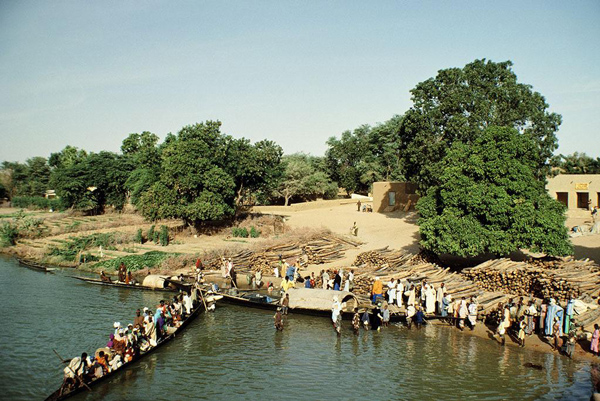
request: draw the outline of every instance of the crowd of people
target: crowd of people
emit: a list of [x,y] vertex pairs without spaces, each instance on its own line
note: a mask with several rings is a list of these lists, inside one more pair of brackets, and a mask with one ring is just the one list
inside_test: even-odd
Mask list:
[[148,308],[137,309],[132,323],[123,326],[119,321],[113,324],[114,331],[109,335],[109,340],[105,347],[97,349],[93,355],[82,353],[81,357],[72,358],[64,370],[64,379],[60,390],[62,394],[100,378],[105,375],[118,369],[123,365],[134,360],[144,353],[155,347],[168,336],[175,332],[199,304],[201,295],[197,286],[193,286],[191,293],[181,293],[175,296],[169,301],[161,300],[154,311]]

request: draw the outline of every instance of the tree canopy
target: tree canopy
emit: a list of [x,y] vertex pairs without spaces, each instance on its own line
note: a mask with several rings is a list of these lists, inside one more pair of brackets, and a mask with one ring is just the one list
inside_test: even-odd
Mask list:
[[558,172],[566,174],[600,174],[600,158],[595,159],[583,153],[576,152],[566,156],[561,154],[553,157],[550,162],[551,166]]
[[340,139],[333,137],[329,138],[327,142],[328,147],[325,158],[328,174],[333,181],[337,182],[339,186],[345,188],[347,193],[358,192],[368,192],[373,182],[384,180],[404,180],[404,166],[399,150],[398,136],[402,125],[403,117],[398,115],[383,123],[375,126],[363,125],[352,131],[343,132]]
[[246,139],[235,139],[220,132],[221,121],[207,121],[203,123],[183,127],[177,135],[169,135],[162,146],[160,173],[159,180],[140,196],[139,208],[143,215],[152,220],[163,218],[180,218],[188,225],[197,225],[205,221],[216,221],[229,218],[234,215],[243,198],[248,192],[257,190],[279,175],[282,149],[271,141],[262,141],[253,145]]
[[497,63],[483,59],[476,60],[462,68],[451,68],[438,71],[436,76],[420,83],[411,90],[413,105],[405,115],[399,138],[407,169],[407,178],[416,183],[423,191],[430,186],[439,184],[443,170],[439,163],[455,142],[469,144],[476,140],[485,129],[492,126],[511,127],[532,140],[536,146],[531,155],[534,172],[538,178],[544,177],[548,171],[547,162],[557,147],[556,132],[561,122],[560,115],[548,111],[548,105],[542,95],[533,91],[530,85],[519,83],[516,74],[511,70],[512,63],[508,61]]
[[538,167],[536,156],[539,151],[538,143],[530,136],[522,135],[514,128],[502,127],[488,127],[469,143],[454,141],[438,165],[441,169],[439,184],[430,186],[425,196],[420,199],[417,205],[420,215],[419,221],[421,244],[424,248],[439,254],[448,254],[466,257],[489,253],[497,255],[504,255],[521,248],[556,256],[571,254],[572,250],[565,225],[564,206],[549,196],[545,189],[544,181],[537,179],[535,172]]

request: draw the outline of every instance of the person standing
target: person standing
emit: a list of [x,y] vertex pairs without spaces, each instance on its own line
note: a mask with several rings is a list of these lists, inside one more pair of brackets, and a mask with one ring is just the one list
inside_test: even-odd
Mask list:
[[360,198],[357,202],[357,211],[360,212],[361,208],[361,202]]
[[274,327],[275,327],[277,331],[283,331],[284,327],[283,319],[282,316],[281,309],[282,308],[278,307],[276,312],[274,316]]
[[383,284],[380,279],[378,276],[373,283],[371,294],[372,292],[372,303],[376,305],[378,298],[382,298],[383,292]]
[[416,313],[416,310],[414,304],[408,304],[406,311],[406,322],[409,329],[411,328],[413,319]]
[[594,355],[598,356],[599,354],[600,331],[600,327],[598,324],[594,324],[594,330],[592,334],[591,340],[590,349]]
[[323,289],[327,290],[328,288],[328,284],[330,277],[329,279],[329,274],[327,270],[322,270],[322,271]]
[[519,321],[519,325],[518,338],[520,342],[520,346],[523,347],[525,346],[525,329],[527,325],[525,321],[525,317],[523,316],[522,316]]
[[352,326],[354,334],[358,336],[359,332],[361,324],[361,319],[358,310],[358,308],[354,308],[354,313],[352,321]]
[[[553,336],[555,319],[561,320],[563,313],[563,308],[559,306],[553,298],[551,298],[547,309],[545,323],[545,335],[549,337]],[[558,327],[560,336],[561,327],[560,323]]]
[[498,311],[499,313],[499,317],[500,321],[498,327],[498,334],[501,339],[501,345],[505,346],[505,335],[506,331],[510,326],[510,312],[509,308],[501,303],[499,303]]
[[442,282],[440,286],[438,288],[436,292],[437,313],[442,316],[443,306],[443,300],[445,292],[445,283]]
[[281,302],[281,311],[283,315],[287,315],[288,314],[289,304],[289,295],[290,294],[286,293]]
[[468,318],[471,331],[473,331],[476,325],[477,320],[477,316],[478,306],[474,298],[471,298],[470,302],[468,306]]
[[404,294],[407,298],[407,306],[413,306],[413,308],[415,304],[415,300],[416,296],[414,286],[413,284],[410,284],[410,286],[406,292]]
[[396,303],[398,307],[402,307],[403,303],[404,285],[401,280],[399,280],[397,281],[396,292]]
[[339,291],[341,287],[341,277],[339,274],[337,270],[335,270],[334,273],[335,273],[334,278],[334,285],[333,289],[337,291]]
[[433,285],[428,285],[425,291],[425,305],[426,309],[425,313],[428,314],[434,314],[435,312],[436,295],[436,291]]
[[392,279],[387,283],[388,290],[387,291],[388,299],[388,303],[390,304],[394,304],[396,300],[397,292],[397,286],[394,278],[390,278]]
[[336,331],[338,336],[342,335],[341,334],[342,311],[342,305],[339,301],[337,296],[333,296],[332,315],[332,323],[335,331]]
[[425,320],[425,316],[420,305],[419,307],[418,305],[416,313],[414,316],[414,320],[418,329],[420,329]]
[[571,322],[573,317],[574,311],[574,301],[571,297],[567,303],[565,310],[564,324],[563,331],[566,335],[568,335],[570,331],[571,327]]
[[468,315],[468,310],[466,301],[464,297],[460,300],[460,305],[458,311],[458,328],[462,331],[464,328],[464,322]]

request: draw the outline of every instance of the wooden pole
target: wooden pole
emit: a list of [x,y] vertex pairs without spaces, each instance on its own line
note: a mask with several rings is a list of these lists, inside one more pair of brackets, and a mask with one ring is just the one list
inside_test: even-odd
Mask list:
[[[69,366],[66,367],[74,374],[74,375],[79,381],[82,384],[91,392],[92,390],[82,379],[82,378],[78,376],[76,372]],[[62,363],[66,363],[66,361],[58,354],[56,350],[53,349],[53,351],[61,361]],[[85,363],[85,361],[81,361],[84,363]]]

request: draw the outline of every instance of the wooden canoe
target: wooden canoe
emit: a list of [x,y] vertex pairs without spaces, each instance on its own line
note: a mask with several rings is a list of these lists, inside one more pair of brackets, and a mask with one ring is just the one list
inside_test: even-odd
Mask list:
[[18,263],[21,265],[31,269],[48,273],[56,270],[59,268],[54,268],[39,264],[28,260],[17,258]]
[[188,290],[188,292],[192,285],[182,285],[179,287],[157,288],[142,285],[138,283],[136,284],[127,284],[119,282],[105,282],[100,279],[96,279],[84,277],[76,276],[71,276],[74,278],[88,283],[93,284],[111,287],[116,287],[130,289],[145,290],[163,292],[177,292],[181,289]]
[[[205,308],[204,304],[201,301],[198,306],[192,312],[182,323],[180,327],[178,327],[176,331],[167,336],[154,347],[145,352],[140,354],[137,358],[124,364],[116,370],[110,372],[105,375],[86,384],[90,387],[94,386],[109,379],[119,374],[123,371],[127,369],[175,338],[179,334],[183,331],[183,329],[197,317]],[[66,399],[86,390],[86,386],[81,385],[71,391],[66,393],[61,394],[61,390],[60,388],[46,398],[46,401],[58,401]]]

